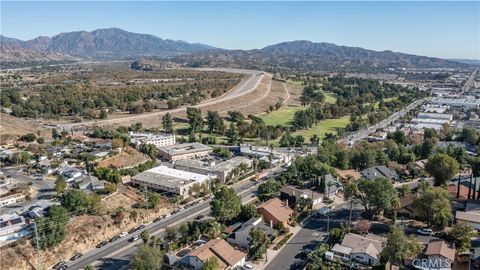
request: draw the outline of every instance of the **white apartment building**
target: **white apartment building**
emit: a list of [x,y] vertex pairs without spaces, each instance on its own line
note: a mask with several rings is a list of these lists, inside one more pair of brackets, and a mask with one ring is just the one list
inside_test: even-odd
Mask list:
[[128,136],[129,135],[131,139],[131,142],[138,146],[142,144],[152,144],[156,146],[157,148],[167,146],[173,145],[176,143],[175,136],[174,134],[168,134],[164,133],[160,134],[146,133],[133,132],[129,132]]

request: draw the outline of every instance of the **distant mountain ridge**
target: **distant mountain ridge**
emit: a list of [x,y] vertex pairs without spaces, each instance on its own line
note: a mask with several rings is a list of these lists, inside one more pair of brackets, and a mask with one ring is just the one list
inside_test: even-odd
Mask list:
[[166,39],[162,39],[153,35],[132,33],[118,28],[110,28],[106,29],[100,29],[89,32],[85,31],[81,31],[62,33],[52,37],[41,36],[31,40],[25,41],[1,36],[1,45],[13,45],[28,50],[45,53],[57,53],[74,57],[89,59],[114,59],[135,57],[142,56],[171,56],[186,53],[198,52],[204,50],[212,49],[213,47],[206,45],[195,43],[190,43],[183,41],[177,41]]
[[1,36],[0,49],[0,60],[15,61],[24,61],[70,60],[75,58],[101,60],[137,59],[143,57],[166,58],[179,64],[187,66],[223,66],[274,70],[278,69],[307,70],[337,70],[364,69],[398,67],[412,68],[465,67],[469,64],[444,59],[407,54],[389,51],[376,51],[356,47],[340,46],[330,43],[323,42],[319,43],[303,40],[284,42],[253,50],[233,50],[219,49],[208,45],[163,39],[152,35],[134,33],[115,28],[93,30],[92,32],[80,31],[63,33],[50,37],[41,36],[31,40],[25,41]]

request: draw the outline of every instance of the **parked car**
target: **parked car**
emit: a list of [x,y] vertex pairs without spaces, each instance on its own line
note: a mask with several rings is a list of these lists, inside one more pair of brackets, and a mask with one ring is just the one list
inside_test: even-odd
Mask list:
[[417,234],[422,235],[430,236],[434,233],[433,232],[432,230],[427,228],[428,229],[418,229],[416,232]]
[[128,232],[123,232],[118,236],[121,238],[122,238],[128,235]]
[[100,248],[108,244],[108,241],[103,241],[99,243],[96,247],[96,248]]
[[66,264],[66,261],[61,261],[59,262],[52,267],[52,269],[59,269],[63,266],[66,266],[67,262]]
[[199,215],[195,217],[196,220],[200,220],[206,216],[203,215]]
[[249,264],[248,265],[247,263],[243,265],[243,269],[246,270],[254,270],[253,266]]
[[110,239],[110,242],[113,242],[121,238],[117,235],[118,236],[114,236],[114,237]]
[[129,242],[133,242],[138,240],[139,238],[139,236],[137,235],[135,235],[129,239]]
[[69,259],[71,260],[69,261],[73,261],[83,256],[83,254],[81,253],[77,253]]

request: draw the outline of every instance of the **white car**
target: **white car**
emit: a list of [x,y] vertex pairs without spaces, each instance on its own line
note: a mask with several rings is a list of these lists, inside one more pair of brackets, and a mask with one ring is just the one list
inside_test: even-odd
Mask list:
[[417,234],[429,236],[433,234],[433,231],[430,229],[418,229],[417,232]]
[[121,238],[122,238],[128,235],[128,232],[123,232],[118,236]]
[[254,270],[253,266],[249,264],[244,264],[243,267],[244,270]]

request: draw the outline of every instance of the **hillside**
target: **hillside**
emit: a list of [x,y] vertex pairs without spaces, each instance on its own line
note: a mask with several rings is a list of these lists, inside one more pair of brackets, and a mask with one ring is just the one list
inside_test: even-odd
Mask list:
[[231,51],[227,50],[211,50],[178,57],[176,61],[192,66],[222,66],[226,65],[239,67],[265,69],[266,70],[288,69],[299,70],[361,70],[382,69],[390,67],[421,68],[450,67],[456,67],[465,66],[465,64],[453,61],[437,58],[413,55],[388,51],[376,51],[355,47],[340,46],[329,43],[315,43],[308,41],[293,41],[291,42],[285,42],[273,45],[257,50],[244,51],[240,50]]
[[132,33],[116,28],[94,30],[90,32],[82,31],[62,33],[52,37],[38,37],[34,39],[26,41],[22,41],[15,39],[2,37],[2,45],[13,45],[26,50],[43,53],[54,53],[88,59],[118,59],[145,56],[168,56],[186,53],[197,52],[213,48],[202,44],[193,44],[182,41],[177,41],[166,39],[162,39],[152,35]]

